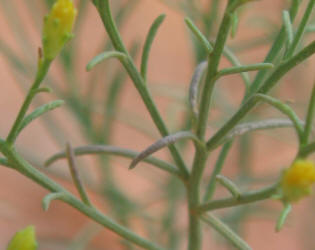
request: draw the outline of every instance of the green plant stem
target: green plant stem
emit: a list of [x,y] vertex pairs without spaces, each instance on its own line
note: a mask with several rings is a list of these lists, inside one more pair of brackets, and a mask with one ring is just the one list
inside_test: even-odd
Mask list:
[[269,187],[256,191],[252,191],[244,193],[243,193],[237,198],[233,197],[216,200],[211,201],[207,203],[203,204],[196,208],[196,211],[199,213],[213,210],[231,207],[237,206],[263,200],[268,199],[273,195],[275,194],[278,188],[279,184],[277,183]]
[[[105,155],[107,154],[120,156],[132,159],[136,158],[139,154],[139,152],[113,146],[103,145],[88,145],[90,146],[85,146],[74,148],[74,152],[76,156],[85,155],[89,155],[94,154]],[[143,161],[153,165],[158,168],[166,171],[173,175],[174,175],[179,178],[183,177],[182,176],[178,169],[173,165],[167,162],[151,156],[147,157]],[[49,166],[50,165],[59,159],[65,158],[67,153],[63,152],[59,152],[51,157],[45,162],[45,166]]]
[[217,160],[213,171],[212,172],[209,183],[206,189],[206,192],[204,196],[204,202],[211,200],[212,196],[213,197],[216,187],[216,177],[221,171],[225,160],[230,149],[232,145],[232,141],[225,143],[221,150]]
[[307,4],[306,10],[304,14],[300,24],[292,42],[292,43],[287,52],[285,55],[285,58],[287,58],[291,57],[294,53],[297,47],[301,40],[304,33],[309,19],[313,10],[315,2],[315,0],[310,0],[308,6]]
[[202,246],[201,247],[202,235],[202,230],[198,214],[194,213],[193,210],[200,202],[200,184],[203,172],[204,167],[205,167],[208,155],[203,148],[197,148],[194,159],[193,165],[193,169],[191,175],[187,196],[188,195],[189,222],[189,243],[188,250],[200,250]]
[[237,249],[242,250],[251,250],[252,248],[242,239],[225,224],[215,216],[210,214],[208,214],[206,215],[201,216],[201,217],[202,220],[211,226],[225,238],[234,245]]
[[292,25],[289,12],[285,10],[284,12],[283,10],[283,16],[282,14],[283,20],[283,22],[287,36],[288,42],[288,46],[290,47],[293,41],[293,37],[294,37]]
[[223,69],[218,72],[218,77],[220,77],[231,74],[238,74],[243,72],[256,71],[273,68],[273,64],[267,63],[256,63],[258,64],[249,65],[239,66],[228,68]]
[[71,175],[74,183],[80,195],[81,199],[86,205],[91,206],[92,206],[92,204],[84,187],[79,175],[75,158],[75,154],[73,149],[70,143],[68,143],[66,147],[66,151],[68,163],[70,170]]
[[8,167],[11,167],[8,162],[7,159],[3,158],[0,158],[0,165]]
[[[285,74],[297,65],[301,63],[315,53],[315,40],[293,57],[287,60],[278,66],[274,73],[269,76],[264,83],[257,92],[258,93],[264,94],[268,93]],[[241,107],[219,131],[217,131],[215,135],[208,140],[206,145],[207,145],[208,150],[212,150],[218,146],[219,146],[220,141],[239,121],[250,111],[255,107],[259,100],[258,100],[253,96],[247,100]]]
[[[114,22],[111,13],[109,4],[109,0],[95,0],[93,1],[99,12],[101,18],[115,49],[120,52],[125,53],[127,57],[122,63],[124,67],[133,81],[137,90],[141,96],[143,101],[149,112],[153,120],[159,131],[163,137],[169,135],[168,130],[147,88],[141,75],[138,71],[136,67],[128,53],[124,45]],[[185,179],[189,177],[189,172],[186,165],[177,149],[174,145],[169,145],[169,148],[178,168],[180,169]]]
[[13,144],[15,140],[18,135],[17,131],[18,131],[21,124],[35,95],[36,95],[36,91],[47,74],[49,68],[51,63],[51,61],[45,60],[44,61],[39,63],[38,69],[35,80],[25,99],[23,104],[13,125],[6,140],[8,144]]
[[198,137],[202,140],[204,138],[207,126],[208,115],[211,101],[211,98],[215,84],[219,64],[229,32],[231,25],[231,14],[233,14],[229,12],[229,5],[228,5],[225,12],[219,31],[216,41],[214,45],[213,52],[209,55],[208,64],[208,70],[206,75],[205,84],[202,94],[197,129],[196,133]]
[[298,153],[296,158],[301,158],[299,157],[303,158],[307,157],[307,156],[315,151],[315,142],[314,142],[312,143],[311,143],[305,146],[301,145]]
[[[273,63],[281,51],[285,42],[287,37],[284,25],[283,26],[279,32],[269,52],[264,61],[266,63]],[[268,72],[267,70],[261,70],[256,76],[253,82],[250,87],[250,89],[245,98],[246,101],[253,93],[254,93],[258,90]],[[292,0],[291,6],[289,12],[291,20],[292,24],[297,14],[301,1],[299,0]]]
[[147,74],[148,62],[150,51],[151,48],[155,37],[160,26],[164,20],[166,15],[164,14],[163,14],[158,17],[155,20],[151,26],[144,45],[143,52],[141,60],[141,71],[140,69],[141,75],[145,83],[147,82]]
[[294,125],[296,131],[300,141],[301,141],[302,135],[304,129],[302,124],[299,118],[291,107],[277,99],[267,95],[263,94],[255,94],[254,97],[269,104],[284,114],[291,120]]
[[[245,84],[247,88],[244,99],[243,98],[243,103],[254,93],[258,90],[264,78],[268,72],[268,70],[260,70],[256,76],[252,84],[250,84],[250,80],[248,75],[244,75],[248,73],[241,73],[244,80]],[[273,63],[277,56],[280,52],[285,42],[286,38],[286,33],[284,25],[281,29],[264,61],[265,62]],[[293,23],[298,11],[300,4],[301,0],[292,0],[290,9],[289,14],[291,19],[291,23]],[[236,57],[226,47],[223,54],[236,66],[241,66]],[[229,148],[226,153],[225,150],[226,150],[225,146],[228,147],[229,142],[225,144],[220,153],[223,156],[219,159],[222,163],[221,162],[222,166],[228,154]],[[215,176],[210,179],[209,187],[216,185]],[[205,197],[209,197],[208,201],[212,195],[210,195],[212,191],[211,189],[207,189]]]
[[[220,26],[218,34],[212,52],[209,56],[208,61],[208,70],[206,75],[204,88],[202,92],[199,114],[197,122],[197,127],[196,134],[200,141],[204,141],[207,125],[208,115],[210,107],[211,99],[215,84],[218,71],[219,64],[230,29],[232,21],[230,7],[231,2],[230,1],[226,8],[224,16]],[[202,232],[199,215],[193,212],[193,209],[199,205],[200,201],[200,185],[208,155],[203,147],[197,147],[195,155],[190,179],[189,183],[188,198],[189,220],[189,243],[188,250],[200,250],[202,246],[201,242],[202,240]]]
[[40,185],[50,191],[54,193],[64,193],[66,197],[62,200],[90,218],[94,221],[100,224],[126,239],[145,249],[154,250],[162,250],[163,248],[157,246],[153,243],[137,235],[128,229],[118,224],[100,212],[95,208],[89,206],[85,204],[70,193],[61,186],[40,172],[32,166],[26,161],[16,152],[14,148],[1,141],[0,142],[0,151],[7,157],[14,168],[22,174]]
[[315,107],[315,83],[312,89],[311,98],[309,102],[308,109],[305,122],[304,132],[302,137],[301,142],[302,145],[306,145],[307,144],[312,130],[314,117]]

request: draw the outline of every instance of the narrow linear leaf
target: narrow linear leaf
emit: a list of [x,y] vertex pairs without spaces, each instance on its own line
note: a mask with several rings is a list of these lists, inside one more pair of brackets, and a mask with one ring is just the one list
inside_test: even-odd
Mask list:
[[257,71],[261,70],[270,69],[274,67],[274,65],[270,63],[259,63],[255,64],[242,66],[233,67],[220,70],[218,74],[218,77],[224,76],[225,75],[243,73],[241,72]]
[[33,95],[35,95],[39,93],[51,93],[52,91],[52,89],[48,87],[44,87],[36,89],[33,93]]
[[189,101],[191,108],[191,109],[196,117],[197,117],[198,113],[198,96],[199,88],[201,83],[202,77],[206,69],[208,64],[207,61],[203,61],[205,62],[201,62],[196,68],[193,75],[190,83],[189,94]]
[[212,46],[208,40],[197,27],[190,18],[186,17],[185,19],[185,23],[192,33],[205,49],[208,53],[211,53],[213,51],[213,47]]
[[230,228],[228,226],[215,216],[210,214],[205,215],[201,216],[201,219],[208,224],[213,228],[219,233],[228,241],[238,249],[241,250],[252,250],[252,248],[239,236]]
[[[225,47],[223,51],[223,54],[228,61],[230,61],[231,64],[235,66],[242,66],[241,62],[239,60],[233,52],[233,51],[226,46]],[[250,86],[251,82],[248,72],[241,72],[240,74],[243,79],[246,89],[247,92]]]
[[315,109],[315,85],[314,83],[312,90],[311,97],[308,106],[307,114],[305,120],[304,132],[303,133],[302,144],[304,145],[308,143],[309,137],[311,133],[313,124]]
[[56,100],[41,106],[37,108],[31,113],[24,118],[17,132],[16,136],[28,125],[34,120],[41,116],[42,115],[59,107],[64,104],[64,101],[62,100]]
[[255,94],[254,97],[271,105],[287,116],[292,122],[293,123],[299,138],[301,140],[304,128],[300,121],[300,120],[292,108],[288,105],[284,103],[283,103],[279,100],[270,96],[263,94]]
[[315,0],[310,0],[305,10],[305,12],[297,30],[295,34],[291,45],[287,51],[284,57],[285,59],[289,58],[294,55],[295,51],[303,37],[303,35],[306,29],[307,25],[308,22],[311,16],[315,4]]
[[283,227],[288,216],[291,211],[292,207],[291,204],[286,204],[279,217],[276,224],[276,232],[279,232]]
[[[81,155],[102,154],[110,154],[124,157],[133,159],[137,157],[139,154],[138,152],[134,151],[113,146],[103,145],[88,145],[90,146],[85,146],[74,148],[74,152],[77,156]],[[144,162],[146,162],[152,165],[161,169],[169,172],[178,176],[179,172],[175,166],[169,163],[156,158],[151,156],[144,159]],[[51,157],[45,162],[45,166],[48,166],[60,159],[66,158],[66,153],[63,151],[56,154]]]
[[290,46],[292,44],[293,40],[294,34],[291,21],[290,14],[287,10],[284,10],[283,13],[282,18],[283,16],[283,23],[286,33],[288,41],[288,45]]
[[157,141],[139,154],[131,163],[129,167],[129,169],[131,169],[135,168],[138,163],[147,157],[161,149],[171,144],[173,144],[179,140],[188,139],[190,139],[199,144],[199,140],[195,135],[188,131],[182,131],[165,137]]
[[74,152],[72,147],[70,143],[68,143],[66,147],[66,151],[68,163],[71,175],[74,183],[80,195],[81,199],[86,205],[91,206],[92,206],[91,202],[85,189],[81,180],[78,170],[77,166]]
[[239,189],[236,185],[236,184],[231,181],[231,180],[226,177],[222,175],[217,175],[216,178],[217,181],[223,186],[237,199],[240,197],[241,193]]
[[116,58],[120,60],[120,61],[125,59],[127,57],[125,53],[114,51],[106,51],[96,56],[87,64],[86,69],[88,71],[89,71],[98,64],[105,60],[112,58]]
[[148,60],[149,56],[152,45],[155,37],[160,26],[163,22],[165,18],[165,16],[167,15],[163,14],[158,17],[155,20],[150,28],[144,45],[141,63],[141,74],[144,80],[145,83],[146,81],[147,76]]
[[237,32],[238,27],[239,23],[238,13],[236,12],[234,12],[232,18],[232,22],[231,33],[231,37],[234,38]]
[[235,127],[223,140],[220,144],[231,140],[237,136],[240,136],[253,131],[260,130],[274,129],[279,128],[294,127],[294,126],[293,122],[289,119],[268,119],[260,121],[252,122],[251,122],[240,124],[236,126]]
[[61,192],[57,193],[51,193],[45,196],[42,201],[42,206],[44,211],[47,211],[49,208],[51,202],[55,200],[62,200],[66,198],[66,194]]
[[220,174],[222,170],[226,158],[232,145],[232,141],[229,142],[224,144],[224,145],[221,150],[214,166],[214,168],[211,174],[209,182],[207,186],[206,191],[204,195],[203,201],[206,202],[212,199],[216,189],[216,176]]

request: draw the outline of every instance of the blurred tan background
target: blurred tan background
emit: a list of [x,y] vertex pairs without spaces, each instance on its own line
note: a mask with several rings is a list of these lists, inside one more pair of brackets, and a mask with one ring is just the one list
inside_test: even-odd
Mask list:
[[[154,19],[161,13],[165,13],[167,17],[158,33],[151,52],[148,75],[149,85],[160,109],[172,131],[176,130],[174,123],[177,119],[181,119],[182,109],[195,63],[189,34],[183,20],[185,14],[181,11],[173,8],[158,0],[140,0],[121,30],[124,40],[128,44],[135,40],[143,44],[147,32]],[[70,249],[65,246],[81,233],[83,228],[88,228],[91,233],[96,235],[88,249],[124,249],[119,246],[117,237],[105,229],[101,230],[86,218],[68,206],[54,201],[47,213],[42,211],[41,202],[47,191],[12,170],[0,167],[0,245],[2,250],[16,231],[30,224],[35,224],[41,250],[60,249]],[[255,250],[300,250],[315,250],[314,229],[314,198],[309,198],[295,206],[284,229],[279,233],[274,232],[275,219],[281,208],[280,202],[270,201],[265,203],[274,209],[272,213],[247,217],[243,236]],[[40,45],[40,25],[45,9],[41,0],[24,1],[0,0],[0,39],[8,45],[19,57],[28,62],[27,69],[33,73],[36,63],[37,49]],[[62,147],[68,140],[75,146],[89,143],[82,134],[78,120],[73,117],[66,105],[53,112],[53,119],[61,126],[55,130],[62,135],[57,139],[50,136],[41,119],[34,122],[20,135],[17,145],[26,158],[40,165],[52,154],[64,148]],[[289,165],[296,153],[296,137],[291,129],[272,132],[257,132],[252,138],[249,160],[252,173],[258,178],[262,176],[278,176],[282,167]],[[120,116],[126,115],[130,109],[141,118],[140,122],[150,131],[146,134],[138,131],[118,117],[115,123],[114,144],[140,151],[159,137],[132,83],[128,80],[124,87],[119,107],[126,112],[121,112]],[[76,78],[80,80],[79,95],[85,95],[89,76],[85,69],[87,62],[100,51],[100,43],[107,37],[93,4],[88,3],[86,7],[88,9],[82,21],[82,27],[75,36],[77,45]],[[0,77],[1,81],[0,100],[0,137],[4,138],[13,122],[23,99],[25,87],[30,86],[30,79],[12,69],[5,54],[0,53]],[[252,38],[267,36],[265,25],[260,24],[259,19],[266,18],[276,30],[281,22],[281,12],[288,1],[261,0],[251,4],[243,10],[237,36],[227,44],[235,48],[242,46]],[[127,171],[128,160],[114,160],[115,168],[114,175],[123,189],[136,199],[152,200],[153,205],[148,201],[148,211],[154,211],[159,208],[161,196],[152,183],[156,181],[163,184],[164,174],[152,168]],[[290,100],[300,116],[305,114],[306,104],[314,78],[312,59],[290,72],[275,92],[283,100]],[[93,190],[93,184],[99,181],[98,174],[99,170],[92,157],[83,157],[80,161],[82,172],[89,175],[88,181],[92,184],[89,192],[99,208],[107,214],[107,206]],[[244,89],[239,76],[228,77],[220,84],[220,88],[234,110],[240,102]],[[245,51],[240,49],[238,55],[244,64],[262,61],[270,45],[266,39],[266,43]],[[51,176],[61,183],[75,192],[70,182],[66,180],[69,176],[65,163],[61,161],[54,165]],[[221,239],[211,230],[206,230],[204,235],[205,249],[234,249],[221,243]],[[238,161],[237,144],[235,144],[225,165],[224,174],[233,179],[236,174],[236,165]],[[51,75],[58,80],[61,90],[68,87],[60,64],[57,60],[52,66]],[[277,117],[277,113],[265,107],[257,109],[268,116]],[[141,234],[143,230],[141,223],[134,219],[133,227]],[[190,144],[185,157],[191,162],[193,150]],[[54,94],[43,94],[45,101],[56,99]],[[185,219],[180,219],[178,225],[181,231],[185,229]],[[168,152],[165,150],[155,155],[168,159]],[[210,157],[209,166],[214,164],[218,151]],[[184,204],[179,212],[182,218],[187,215]],[[216,109],[213,116],[225,119],[220,111]],[[99,73],[102,80],[102,67],[98,66]],[[230,65],[223,58],[222,66]],[[23,24],[24,30],[18,28],[19,22]],[[207,177],[211,172],[210,166],[207,170]],[[95,110],[97,116],[103,116]],[[136,60],[139,66],[139,55]],[[100,101],[103,94],[100,90]],[[174,95],[177,100],[174,105]],[[225,194],[222,190],[218,194]],[[117,67],[118,63],[112,62]],[[29,8],[33,8],[33,14]]]

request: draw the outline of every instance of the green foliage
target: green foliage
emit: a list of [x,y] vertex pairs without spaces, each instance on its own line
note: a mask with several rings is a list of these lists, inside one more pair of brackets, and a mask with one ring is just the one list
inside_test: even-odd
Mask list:
[[[61,24],[57,19],[58,13],[50,12],[44,24],[44,56],[39,51],[37,70],[32,86],[26,91],[26,96],[14,123],[5,139],[0,139],[1,165],[15,170],[50,191],[42,200],[43,210],[49,210],[50,204],[56,200],[68,204],[102,226],[121,236],[127,249],[133,249],[132,243],[144,249],[154,250],[171,249],[177,250],[184,240],[188,240],[188,250],[202,250],[202,221],[207,224],[238,249],[247,250],[251,248],[242,237],[240,227],[245,222],[250,210],[246,205],[259,201],[268,200],[279,194],[279,180],[275,177],[262,189],[252,190],[250,183],[257,184],[250,171],[250,153],[255,145],[250,142],[251,131],[290,127],[297,135],[297,155],[292,156],[292,163],[297,158],[305,158],[315,151],[315,143],[312,135],[315,101],[315,86],[311,93],[305,118],[301,118],[292,107],[276,98],[273,90],[290,71],[310,58],[315,52],[315,42],[304,45],[304,39],[311,28],[309,24],[315,1],[309,0],[306,10],[300,10],[301,0],[291,0],[289,9],[279,12],[283,21],[282,28],[257,42],[272,43],[264,61],[244,65],[238,57],[239,53],[236,44],[228,44],[231,37],[236,39],[242,28],[240,11],[251,11],[250,6],[256,1],[250,0],[211,1],[202,7],[194,0],[178,1],[161,1],[186,14],[185,22],[191,34],[196,65],[190,84],[189,93],[184,96],[181,89],[173,89],[169,84],[159,93],[151,83],[148,73],[150,51],[166,15],[159,15],[151,25],[144,41],[133,41],[131,47],[125,44],[120,32],[138,1],[80,0],[78,7],[79,11],[75,31],[79,32],[88,3],[96,8],[108,37],[101,45],[101,53],[93,57],[86,67],[91,77],[84,84],[78,75],[77,51],[79,47],[76,39],[72,40],[70,45],[64,48],[65,41],[69,40],[75,14],[71,1],[67,1],[72,10]],[[71,136],[63,132],[62,124],[57,123],[52,111],[64,104],[76,120],[85,139],[90,145],[72,148],[69,142],[66,150],[62,150],[45,161],[47,166],[60,159],[67,158],[71,179],[79,194],[78,198],[34,166],[15,146],[20,133],[36,119],[43,120],[52,138],[63,148],[64,140],[71,140]],[[130,159],[130,169],[143,162],[167,174],[162,184],[157,184],[157,189],[162,193],[167,205],[163,214],[158,220],[148,213],[142,204],[129,197],[121,188],[115,177],[112,158],[118,156]],[[124,118],[119,121],[153,137],[155,141],[147,148],[139,152],[111,145],[120,113]],[[89,198],[90,188],[95,187],[94,183],[89,182],[89,171],[82,175],[76,157],[81,155],[94,155],[101,170],[101,185],[93,189],[109,204],[111,216],[101,213]],[[125,112],[118,104],[129,76],[155,127],[151,128],[144,119],[144,114],[137,114],[131,104]],[[29,67],[29,61],[18,55],[4,41],[0,41],[0,50],[16,73],[30,80],[34,73]],[[233,107],[219,85],[232,74],[241,76],[244,87],[243,99],[238,107]],[[37,248],[33,226],[16,233],[7,250],[33,250]],[[221,174],[236,137],[241,138],[237,148],[240,158],[238,178],[230,179]],[[174,129],[161,114],[154,98],[155,93],[171,99],[172,106],[168,106],[171,118],[175,118],[177,131],[170,133]],[[253,110],[264,102],[279,111],[288,118],[258,119],[261,115]],[[181,232],[176,225],[178,211],[184,200],[187,206],[189,227]],[[58,63],[58,53],[64,76],[65,86],[61,89],[58,81],[49,72],[51,63]],[[135,216],[142,220],[150,240],[132,231],[132,221]],[[277,232],[282,228],[291,209],[291,204],[287,203],[276,223]],[[151,155],[164,148],[168,149],[172,159],[162,160]],[[18,16],[12,19],[21,32],[17,32],[17,42],[24,36],[24,26]],[[229,193],[228,197],[213,198],[219,182]],[[222,112],[224,118],[212,121],[213,102]],[[209,166],[208,159],[218,147],[221,151],[214,166]],[[48,103],[41,97],[41,93],[55,94],[60,99]],[[233,208],[220,218],[213,215],[212,210]],[[143,44],[140,68],[136,62],[139,44]],[[234,231],[224,222],[230,217],[238,230]],[[183,120],[177,121],[178,105],[181,105]],[[257,41],[253,40],[242,46],[246,49],[256,45]],[[44,1],[45,10],[51,8],[55,1]],[[209,120],[220,127],[215,131],[209,129]],[[230,67],[221,67],[223,57],[230,63]],[[209,180],[204,172],[207,166],[212,170]],[[104,88],[99,88],[100,82],[105,84],[106,94],[100,98],[100,93],[104,93]],[[188,151],[187,141],[192,141],[194,150]],[[7,2],[3,4],[9,14],[11,2]],[[27,52],[27,43],[22,40],[21,47]],[[225,2],[225,8],[221,15],[221,3]],[[44,80],[52,88],[42,87]],[[299,13],[302,17],[298,23],[295,18]],[[157,227],[152,220],[163,222]],[[95,234],[88,234],[85,243]],[[250,118],[250,121],[241,122],[245,118]],[[249,191],[242,190],[245,184]],[[241,210],[234,207],[244,205]],[[35,110],[29,110],[34,103]],[[155,128],[160,136],[154,134]],[[193,159],[192,165],[187,159]]]

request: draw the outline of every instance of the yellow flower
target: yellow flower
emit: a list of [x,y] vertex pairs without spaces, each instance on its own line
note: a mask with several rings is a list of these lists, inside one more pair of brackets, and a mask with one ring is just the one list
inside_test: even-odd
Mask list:
[[284,171],[281,182],[282,195],[285,202],[295,202],[299,201],[303,197],[311,194],[311,186],[315,181],[315,166],[313,162],[307,160],[299,159],[294,162],[289,168]]
[[71,32],[77,12],[77,11],[74,7],[72,0],[57,0],[53,6],[49,14],[45,18],[44,22],[43,35],[43,42],[44,58],[48,60],[54,59],[63,47],[68,40],[73,36]]

